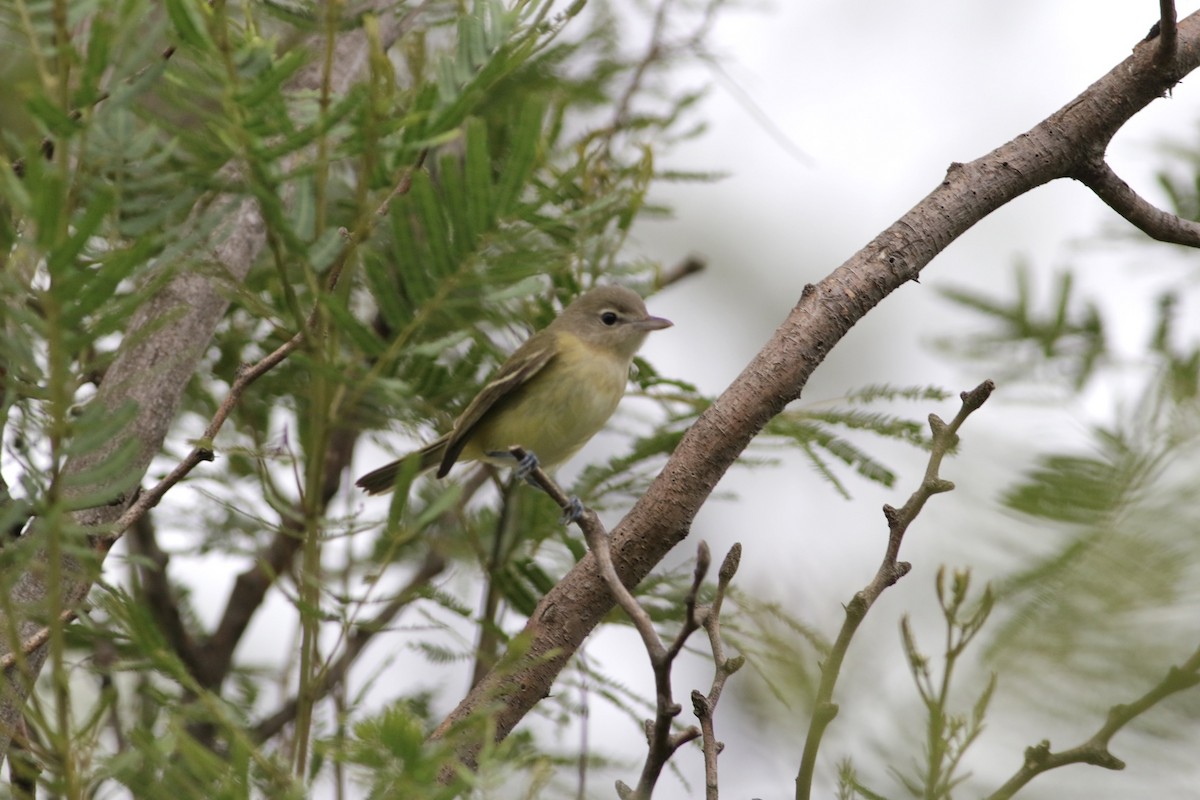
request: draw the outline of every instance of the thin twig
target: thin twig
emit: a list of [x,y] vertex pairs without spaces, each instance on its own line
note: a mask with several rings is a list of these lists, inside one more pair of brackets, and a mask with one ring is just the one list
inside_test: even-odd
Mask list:
[[661,271],[656,278],[655,289],[659,290],[672,285],[692,275],[697,274],[706,269],[707,263],[703,257],[692,254],[668,269]]
[[186,476],[201,462],[215,460],[211,443],[249,386],[284,360],[303,343],[307,331],[303,330],[253,365],[244,365],[240,368],[233,384],[200,438],[202,444],[198,445],[174,468],[152,488],[141,493],[136,501],[118,518],[109,531],[98,543],[98,547],[103,550],[109,549],[125,531],[150,509],[157,505],[166,492]]
[[1156,62],[1160,68],[1165,68],[1174,60],[1178,49],[1177,14],[1174,0],[1160,0],[1160,17],[1158,25],[1159,29],[1159,49],[1156,55]]
[[1141,697],[1127,705],[1116,705],[1111,708],[1104,723],[1088,741],[1076,747],[1057,753],[1051,753],[1049,740],[1044,740],[1036,746],[1026,749],[1023,766],[1003,785],[985,800],[1006,800],[1039,774],[1065,765],[1082,763],[1114,770],[1123,770],[1126,764],[1109,751],[1108,745],[1112,737],[1126,725],[1170,695],[1193,688],[1200,685],[1200,647],[1182,665],[1170,668],[1163,680]]
[[713,717],[726,680],[744,665],[745,659],[741,656],[727,658],[720,632],[720,612],[727,589],[740,563],[741,553],[741,543],[735,543],[728,553],[718,573],[718,584],[712,605],[702,612],[702,623],[708,637],[714,660],[714,676],[707,696],[695,689],[691,695],[694,712],[700,723],[702,748],[705,766],[706,800],[717,800],[719,793],[717,759],[724,747],[724,743],[716,739]]
[[[588,508],[583,508],[582,513],[574,520],[582,531],[589,546],[595,554],[599,566],[610,591],[616,600],[626,612],[649,648],[652,644],[666,653],[649,616],[617,576],[612,560],[608,544],[608,534],[596,513]],[[573,509],[572,501],[561,488],[540,466],[536,466],[529,474],[528,478],[549,495],[565,513]],[[518,461],[524,460],[528,453],[522,447],[513,447],[508,451]]]
[[[632,601],[651,634],[649,639],[635,620],[649,656],[656,686],[656,712],[654,721],[646,720],[644,724],[648,747],[648,751],[636,789],[631,789],[622,782],[617,781],[617,791],[621,800],[649,800],[665,765],[680,746],[701,736],[701,730],[693,725],[672,734],[674,721],[682,709],[674,700],[671,678],[673,664],[690,635],[700,627],[696,602],[700,588],[711,564],[711,555],[706,542],[701,541],[698,546],[693,578],[685,603],[685,616],[683,624],[668,648],[664,646],[650,622],[648,614],[636,601]],[[588,542],[607,580],[614,581],[624,589],[612,563],[607,533],[600,542]]]
[[836,641],[821,668],[821,678],[797,776],[795,796],[797,800],[806,800],[810,797],[817,753],[825,729],[838,713],[838,706],[831,700],[841,666],[855,632],[880,594],[910,571],[912,565],[898,560],[898,555],[905,533],[931,496],[954,489],[954,484],[939,477],[939,469],[944,456],[956,446],[958,439],[957,432],[966,419],[986,401],[996,387],[990,379],[969,392],[960,393],[961,408],[949,425],[934,414],[930,414],[929,421],[932,434],[931,451],[921,484],[900,510],[886,504],[883,509],[889,528],[889,537],[884,559],[870,583],[856,594],[845,610],[845,619]]
[[[573,518],[583,533],[606,585],[617,603],[628,616],[641,637],[650,660],[656,686],[656,719],[645,724],[648,747],[648,754],[636,789],[631,789],[621,781],[617,782],[618,795],[624,800],[648,800],[665,765],[680,746],[701,736],[701,730],[693,726],[672,734],[673,722],[682,709],[674,700],[671,685],[671,670],[688,637],[702,626],[696,606],[698,593],[711,562],[711,557],[706,542],[700,542],[692,583],[685,601],[686,611],[683,625],[669,647],[665,645],[656,630],[650,616],[620,579],[612,559],[609,536],[594,511],[585,508]],[[562,489],[538,466],[529,473],[529,479],[542,489],[567,513],[576,510],[575,505]],[[526,450],[515,446],[509,451],[518,462],[525,458]]]
[[[16,664],[20,660],[25,659],[49,641],[52,633],[52,626],[46,626],[37,630],[29,637],[21,642],[21,647],[0,657],[0,672],[5,672]],[[81,612],[77,609],[67,609],[60,614],[57,620],[57,627],[64,626],[78,618]]]

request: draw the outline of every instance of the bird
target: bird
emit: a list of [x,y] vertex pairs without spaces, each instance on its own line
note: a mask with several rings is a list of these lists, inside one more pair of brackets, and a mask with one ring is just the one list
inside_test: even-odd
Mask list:
[[[548,326],[531,336],[511,355],[453,423],[451,430],[413,453],[361,476],[355,484],[372,496],[393,490],[404,463],[417,458],[417,474],[435,468],[437,477],[444,478],[457,461],[478,461],[503,466],[518,466],[518,476],[526,475],[539,465],[549,470],[569,459],[604,426],[624,396],[632,360],[650,332],[671,327],[672,321],[650,315],[641,297],[631,289],[613,284],[591,288],[568,305]],[[528,455],[519,464],[509,450],[520,446]]]

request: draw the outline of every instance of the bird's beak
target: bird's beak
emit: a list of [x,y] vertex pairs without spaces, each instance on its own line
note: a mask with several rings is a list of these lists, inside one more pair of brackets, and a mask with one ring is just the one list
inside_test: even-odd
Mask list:
[[650,316],[643,319],[633,321],[633,326],[639,330],[648,331],[659,330],[672,327],[673,323],[669,320],[659,317]]

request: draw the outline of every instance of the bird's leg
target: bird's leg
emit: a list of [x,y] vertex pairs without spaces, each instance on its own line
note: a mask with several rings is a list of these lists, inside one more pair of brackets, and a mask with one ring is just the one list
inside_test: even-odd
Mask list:
[[576,496],[571,496],[566,507],[564,507],[561,521],[564,526],[573,522],[578,524],[584,515],[584,507],[580,499]]
[[534,486],[539,485],[532,478],[532,474],[539,466],[539,460],[533,451],[526,451],[524,456],[519,461],[516,470],[516,475],[518,479],[522,479]]
[[[535,453],[519,448],[514,448],[509,451],[488,451],[487,455],[495,459],[515,460],[515,475],[520,480],[524,480],[531,485],[539,486],[533,475],[534,471],[538,469],[540,463]],[[519,450],[520,456],[515,455]]]
[[515,447],[507,451],[488,453],[494,457],[507,457],[515,459],[517,463],[515,473],[516,479],[523,480],[550,495],[563,509],[562,521],[565,526],[573,522],[578,523],[582,517],[585,509],[580,499],[574,496],[567,498],[560,488],[540,469],[539,461],[534,453],[519,447]]

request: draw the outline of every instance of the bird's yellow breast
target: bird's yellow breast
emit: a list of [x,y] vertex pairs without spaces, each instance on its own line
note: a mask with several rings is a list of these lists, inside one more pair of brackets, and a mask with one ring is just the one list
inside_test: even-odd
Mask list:
[[520,446],[535,453],[544,466],[552,467],[567,460],[601,429],[619,404],[627,385],[630,360],[587,344],[571,333],[558,332],[556,339],[556,352],[552,359],[523,385],[490,409],[471,436],[462,457],[488,460],[487,453],[507,451],[511,446]]

